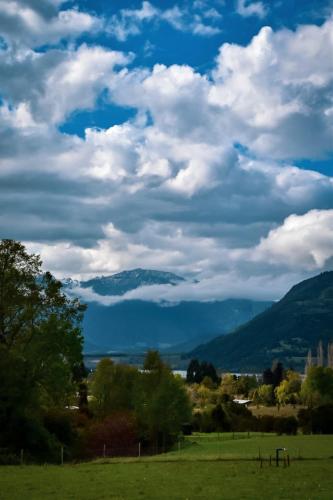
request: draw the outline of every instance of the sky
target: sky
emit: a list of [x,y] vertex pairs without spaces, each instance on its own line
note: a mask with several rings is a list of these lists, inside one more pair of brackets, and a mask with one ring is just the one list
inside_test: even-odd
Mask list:
[[278,299],[296,282],[333,268],[333,2],[329,0],[211,0],[177,1],[77,0],[0,0],[0,237],[21,240],[31,252],[40,253],[45,267],[57,276],[83,280],[139,267],[169,271],[188,278],[177,286],[158,286],[135,291],[133,297],[151,300],[215,300],[230,297]]

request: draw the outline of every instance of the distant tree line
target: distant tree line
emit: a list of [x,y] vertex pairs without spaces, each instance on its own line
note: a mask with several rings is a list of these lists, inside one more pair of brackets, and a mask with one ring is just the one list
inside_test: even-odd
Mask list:
[[[291,369],[285,370],[282,363],[276,362],[272,367],[264,370],[260,381],[254,376],[225,373],[220,377],[214,377],[214,381],[207,374],[195,379],[202,382],[188,382],[188,390],[194,406],[192,423],[193,429],[205,432],[219,431],[254,430],[268,432],[288,433],[292,434],[300,430],[305,433],[333,433],[333,369],[329,366],[311,366],[307,368],[307,375],[303,381],[300,374]],[[249,400],[252,406],[276,406],[278,412],[276,416],[266,415],[256,418],[245,404],[237,404],[234,400]],[[294,416],[284,417],[278,415],[280,407],[289,405],[300,408],[296,419]],[[207,363],[200,363],[196,360],[192,360],[189,365],[187,381],[193,380],[192,373],[193,367],[197,369],[198,365],[207,366]]]
[[196,359],[192,359],[189,364],[187,370],[186,381],[191,384],[192,383],[199,383],[199,384],[203,381],[205,377],[209,377],[213,383],[217,383],[220,380],[218,376],[215,368],[212,364],[205,361],[201,362]]

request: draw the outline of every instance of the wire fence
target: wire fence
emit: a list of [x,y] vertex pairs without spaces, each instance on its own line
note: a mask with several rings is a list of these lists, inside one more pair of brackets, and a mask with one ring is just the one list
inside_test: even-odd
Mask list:
[[152,445],[148,446],[140,442],[129,445],[121,446],[116,446],[111,444],[105,443],[101,446],[91,446],[75,457],[67,446],[60,446],[58,451],[52,453],[52,459],[45,460],[32,457],[30,453],[23,449],[15,452],[7,448],[0,448],[0,465],[25,465],[37,463],[41,464],[52,463],[63,465],[67,462],[83,462],[89,460],[123,458],[137,458],[155,456],[170,451],[165,446],[157,445]]
[[[194,433],[188,436],[180,437],[172,447],[159,444],[148,444],[143,442],[125,443],[121,446],[117,443],[103,442],[90,444],[89,448],[74,451],[68,447],[62,446],[54,451],[52,458],[45,453],[46,460],[33,457],[23,448],[15,453],[6,448],[0,448],[0,465],[20,465],[53,463],[54,464],[77,463],[89,461],[107,461],[116,459],[123,460],[145,460],[170,461],[214,461],[223,460],[244,461],[257,460],[263,466],[276,462],[276,450],[280,446],[283,463],[289,465],[291,461],[306,460],[333,459],[333,442],[329,439],[324,438],[312,445],[311,436],[296,436],[288,437],[269,433],[247,432],[231,433],[214,433],[210,434]],[[254,438],[267,438],[257,440]]]

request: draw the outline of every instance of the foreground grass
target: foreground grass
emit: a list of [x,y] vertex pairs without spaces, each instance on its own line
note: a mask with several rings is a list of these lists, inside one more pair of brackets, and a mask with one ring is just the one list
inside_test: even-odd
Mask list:
[[76,499],[80,500],[119,499],[220,499],[228,500],[239,499],[287,499],[328,500],[332,498],[333,484],[333,460],[324,461],[299,461],[292,463],[290,468],[270,467],[266,464],[262,469],[256,461],[230,462],[217,461],[205,462],[184,462],[173,463],[143,462],[104,464],[84,464],[72,466],[45,466],[2,467],[0,478],[0,500]]
[[[246,434],[237,433],[234,440],[232,434],[197,434],[187,438],[181,449],[153,457],[124,459],[120,458],[75,465],[55,466],[0,466],[0,500],[12,500],[73,499],[77,500],[122,499],[203,499],[220,499],[224,500],[245,499],[284,499],[331,500],[333,488],[333,447],[333,436],[285,436]],[[291,458],[300,456],[307,460],[292,460],[290,468],[270,466],[266,460],[261,468],[260,461],[252,459],[258,457],[259,447],[261,456],[267,459],[270,455],[274,455],[275,447],[287,447]]]

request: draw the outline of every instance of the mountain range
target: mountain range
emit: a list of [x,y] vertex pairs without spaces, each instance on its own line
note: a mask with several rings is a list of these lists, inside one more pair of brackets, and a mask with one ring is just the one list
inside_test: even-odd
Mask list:
[[324,346],[333,341],[333,271],[329,271],[299,283],[293,287],[282,299],[242,326],[232,333],[224,336],[221,335],[207,343],[196,348],[189,353],[189,357],[213,362],[217,366],[225,370],[254,372],[270,366],[274,360],[282,361],[286,367],[304,369],[305,358],[309,349],[314,353],[320,339]]
[[170,352],[186,352],[218,335],[226,334],[255,316],[270,306],[272,302],[232,299],[209,302],[190,301],[172,302],[161,302],[142,300],[120,300],[111,305],[103,305],[105,297],[121,297],[127,292],[144,286],[165,285],[177,286],[185,278],[164,271],[141,269],[135,269],[108,276],[97,277],[86,281],[78,282],[70,279],[64,280],[64,286],[69,294],[74,295],[80,291],[90,289],[94,294],[93,300],[85,301],[88,305],[83,324],[83,329],[85,341],[84,348],[85,353],[100,353],[113,351],[122,352],[134,352],[143,351],[149,348],[156,348]]

